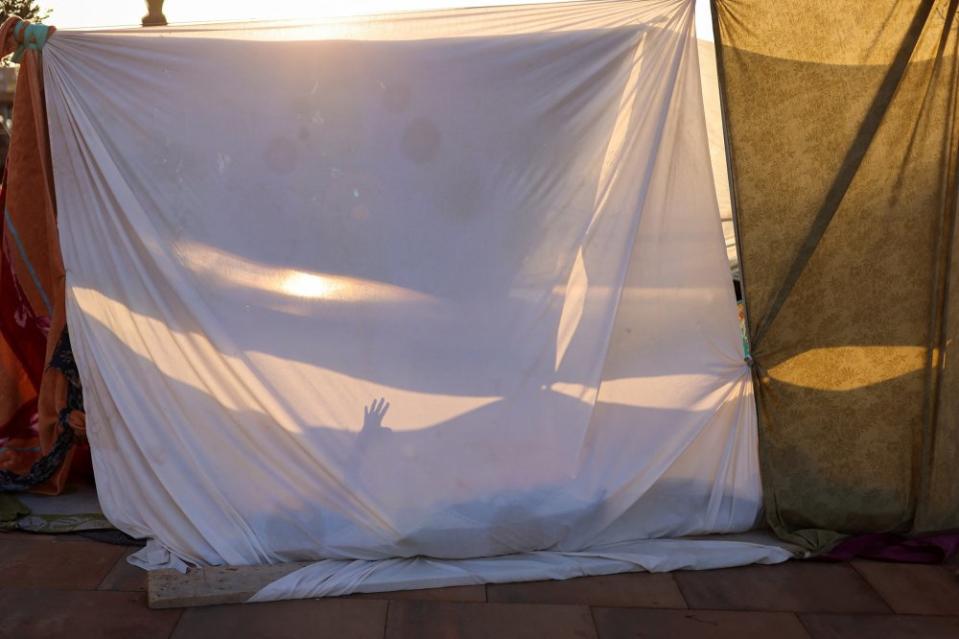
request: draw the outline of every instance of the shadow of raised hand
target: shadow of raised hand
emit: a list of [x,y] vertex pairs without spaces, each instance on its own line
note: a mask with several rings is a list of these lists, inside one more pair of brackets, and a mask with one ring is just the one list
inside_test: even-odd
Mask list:
[[390,406],[383,398],[374,400],[370,406],[364,408],[364,419],[362,428],[362,432],[381,431],[389,431],[389,429],[382,426],[383,419]]

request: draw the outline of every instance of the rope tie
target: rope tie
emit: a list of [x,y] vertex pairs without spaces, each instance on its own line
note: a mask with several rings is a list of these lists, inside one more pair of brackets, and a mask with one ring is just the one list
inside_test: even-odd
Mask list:
[[13,55],[11,60],[15,63],[20,63],[27,50],[40,51],[45,44],[49,35],[50,27],[46,25],[21,21],[14,28],[14,37],[20,44]]

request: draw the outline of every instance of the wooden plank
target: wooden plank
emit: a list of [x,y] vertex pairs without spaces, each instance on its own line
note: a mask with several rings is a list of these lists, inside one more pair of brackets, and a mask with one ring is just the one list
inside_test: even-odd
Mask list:
[[153,609],[202,606],[245,602],[264,586],[292,572],[310,564],[311,561],[262,566],[234,566],[191,568],[184,574],[174,570],[151,571],[148,575],[148,606]]

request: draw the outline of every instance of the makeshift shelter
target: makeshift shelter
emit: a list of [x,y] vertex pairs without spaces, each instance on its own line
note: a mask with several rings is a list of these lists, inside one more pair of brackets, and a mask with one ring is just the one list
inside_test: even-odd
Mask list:
[[[313,562],[262,588],[254,601],[350,592],[783,561],[792,553],[773,542],[705,535],[749,531],[761,518],[760,449],[769,517],[779,533],[808,545],[827,545],[795,528],[781,478],[834,488],[833,474],[811,481],[800,466],[792,476],[781,463],[798,453],[776,420],[815,421],[854,410],[844,374],[823,375],[811,386],[795,377],[821,364],[808,307],[791,333],[777,334],[800,274],[849,183],[837,180],[819,209],[803,208],[817,196],[802,185],[780,202],[770,186],[814,140],[781,132],[775,152],[764,148],[789,88],[775,93],[775,65],[757,82],[751,52],[813,45],[738,19],[740,3],[718,4],[721,86],[731,135],[732,195],[747,264],[745,286],[756,359],[744,358],[712,168],[691,1],[685,0],[592,1],[335,18],[311,23],[255,23],[56,33],[42,50],[43,85],[34,74],[33,128],[13,144],[35,152],[19,162],[39,184],[8,178],[8,197],[40,208],[51,247],[49,296],[53,318],[46,355],[58,394],[47,441],[69,440],[85,415],[101,503],[114,525],[151,543],[133,559],[145,568]],[[921,215],[943,215],[934,237],[945,238],[954,218],[955,145],[929,162],[948,171],[934,185],[918,182]],[[857,509],[844,520],[809,514],[816,526],[849,533],[903,528]],[[920,442],[915,476],[946,482],[947,426],[937,448]],[[937,88],[919,113],[925,143],[956,120]],[[895,54],[862,94],[880,104],[912,64]],[[924,393],[899,395],[937,403],[948,377],[926,348]],[[855,130],[842,174],[855,173],[873,128],[874,105]],[[954,36],[945,25],[929,74],[955,79]],[[935,13],[953,25],[956,7],[919,3],[909,17],[912,35]],[[943,340],[948,292],[937,283],[936,327],[921,340]],[[942,507],[926,521],[950,524],[950,495],[917,479]],[[829,362],[843,367],[879,352],[845,349],[845,333]],[[762,390],[763,445],[758,446],[753,374]],[[855,313],[887,308],[865,286]],[[814,151],[807,159],[810,176],[832,169]],[[941,240],[936,272],[949,273],[948,242]],[[774,89],[747,107],[746,96],[764,82]],[[855,470],[866,476],[873,458],[865,454]],[[875,225],[876,238],[889,238],[891,225]],[[876,193],[876,179],[863,181],[863,193]],[[71,384],[83,379],[82,407]],[[26,52],[35,74],[41,55]],[[893,363],[883,381],[901,376]]]
[[953,244],[956,240],[959,66],[956,2],[941,0],[822,3],[811,1],[781,4],[727,1],[715,3],[721,83],[726,102],[740,246],[761,429],[761,447],[767,516],[779,534],[817,550],[828,548],[842,534],[879,531],[922,532],[959,528],[959,487],[955,462],[959,457],[959,388],[949,359],[956,332]]

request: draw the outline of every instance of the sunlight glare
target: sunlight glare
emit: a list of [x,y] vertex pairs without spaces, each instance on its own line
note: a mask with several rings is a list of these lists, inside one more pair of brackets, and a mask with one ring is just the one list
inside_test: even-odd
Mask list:
[[341,275],[319,273],[278,266],[263,264],[221,249],[196,242],[181,241],[176,244],[176,251],[185,267],[211,281],[217,286],[252,289],[257,291],[304,299],[349,302],[376,302],[429,304],[435,300],[430,296],[411,289],[377,281]]
[[317,298],[336,297],[346,285],[341,282],[336,282],[332,278],[301,272],[293,272],[285,277],[280,286],[282,291],[293,296],[307,298]]
[[[264,3],[260,0],[166,0],[163,7],[164,13],[171,24],[247,20],[305,19],[424,9],[437,9],[476,6],[541,3],[546,0],[368,0],[287,0],[282,3]],[[132,0],[40,0],[38,5],[53,12],[46,22],[65,29],[139,25],[146,12],[145,2]],[[697,32],[700,38],[712,41],[712,27],[707,0],[696,0]]]

